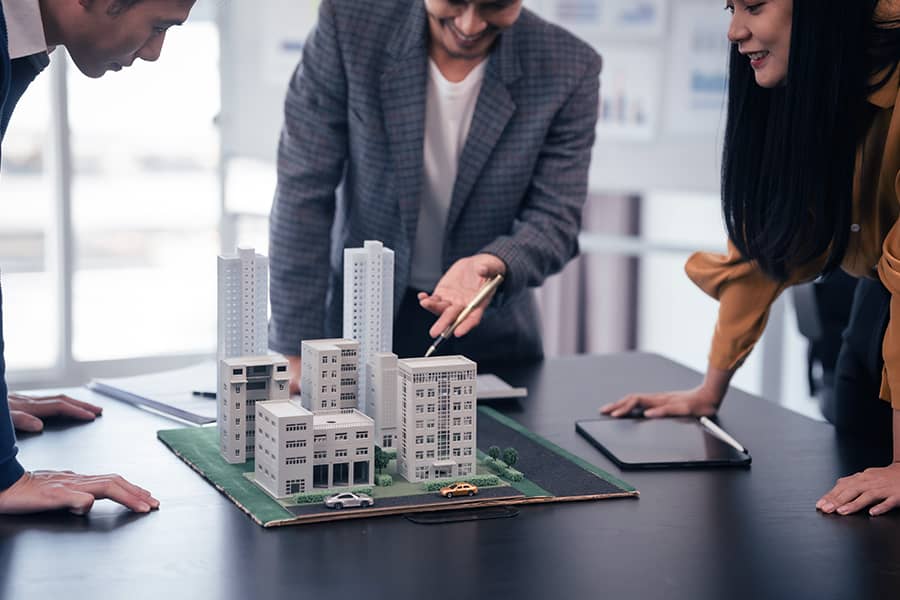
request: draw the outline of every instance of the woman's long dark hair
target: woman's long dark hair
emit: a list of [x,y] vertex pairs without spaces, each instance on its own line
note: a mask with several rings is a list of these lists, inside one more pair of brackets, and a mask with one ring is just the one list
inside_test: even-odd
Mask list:
[[[850,232],[853,177],[856,151],[873,114],[866,105],[867,95],[891,76],[890,67],[900,60],[900,32],[895,21],[875,22],[875,8],[879,0],[794,0],[790,55],[787,82],[781,87],[766,89],[757,85],[748,58],[739,54],[736,44],[732,47],[729,66],[728,109],[722,168],[722,202],[725,222],[730,238],[744,256],[757,262],[764,272],[783,281],[791,270],[827,254],[823,273],[838,268],[845,254]],[[871,78],[889,69],[873,87]]]

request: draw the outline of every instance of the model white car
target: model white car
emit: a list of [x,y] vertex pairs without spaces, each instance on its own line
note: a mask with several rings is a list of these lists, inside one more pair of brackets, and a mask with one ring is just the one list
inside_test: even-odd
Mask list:
[[353,507],[360,507],[364,508],[374,504],[374,499],[365,494],[360,493],[342,492],[327,497],[324,501],[325,507],[339,509]]

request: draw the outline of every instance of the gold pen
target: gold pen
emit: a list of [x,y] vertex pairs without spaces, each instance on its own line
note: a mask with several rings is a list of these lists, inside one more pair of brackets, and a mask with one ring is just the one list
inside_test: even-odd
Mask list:
[[435,340],[424,355],[428,357],[435,351],[439,344],[451,336],[453,332],[470,314],[475,309],[493,292],[494,292],[504,279],[504,275],[498,274],[484,284],[476,295],[472,300],[463,310],[452,324],[445,329]]

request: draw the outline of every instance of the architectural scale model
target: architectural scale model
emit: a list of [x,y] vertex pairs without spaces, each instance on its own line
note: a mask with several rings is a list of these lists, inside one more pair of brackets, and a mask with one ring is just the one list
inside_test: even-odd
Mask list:
[[394,252],[379,241],[364,241],[364,248],[349,248],[344,250],[344,290],[343,337],[359,341],[359,373],[361,383],[357,409],[367,411],[366,387],[367,377],[366,373],[369,360],[375,353],[392,351],[394,305]]
[[275,499],[316,491],[374,485],[375,445],[397,449],[398,474],[410,482],[475,475],[476,471],[476,363],[462,356],[401,359],[391,352],[393,309],[393,252],[378,242],[367,241],[364,248],[345,250],[344,339],[304,340],[301,345],[301,398],[290,398],[288,362],[283,356],[266,354],[267,259],[244,247],[236,257],[219,257],[219,326],[218,425],[222,457],[232,465],[254,459],[254,481]]

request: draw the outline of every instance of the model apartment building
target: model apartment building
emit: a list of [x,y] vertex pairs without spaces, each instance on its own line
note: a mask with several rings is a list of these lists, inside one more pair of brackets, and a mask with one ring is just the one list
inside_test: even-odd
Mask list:
[[256,403],[273,400],[287,400],[289,396],[289,377],[287,360],[276,355],[231,358],[220,361],[219,386],[218,395],[220,451],[226,461],[233,464],[242,463],[254,457],[256,426]]
[[410,482],[471,475],[476,473],[476,363],[465,357],[456,356],[402,359],[397,361],[399,402],[399,420],[400,436],[397,461],[399,473]]
[[340,338],[304,341],[301,345],[301,389],[302,405],[311,411],[357,408],[359,389],[359,341]]
[[394,305],[394,252],[379,241],[365,241],[363,248],[349,248],[344,250],[344,293],[343,338],[359,341],[359,373],[361,383],[357,408],[365,412],[367,405],[366,372],[369,360],[375,353],[392,351]]
[[279,498],[294,494],[310,492],[315,488],[330,488],[374,485],[374,449],[372,420],[356,409],[331,410],[314,413],[292,400],[257,402],[255,481],[274,497]]

